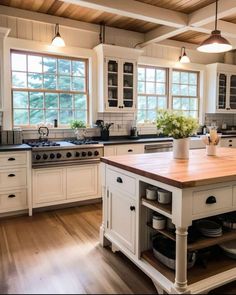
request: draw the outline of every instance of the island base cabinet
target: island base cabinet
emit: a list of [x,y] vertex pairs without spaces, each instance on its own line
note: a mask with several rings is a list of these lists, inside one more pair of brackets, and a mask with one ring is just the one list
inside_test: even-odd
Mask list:
[[107,222],[107,232],[110,237],[119,244],[123,246],[134,254],[135,254],[135,241],[136,219],[136,212],[135,214],[136,207],[135,200],[125,193],[115,189],[111,189],[109,193],[107,200],[108,201],[107,206],[108,215]]

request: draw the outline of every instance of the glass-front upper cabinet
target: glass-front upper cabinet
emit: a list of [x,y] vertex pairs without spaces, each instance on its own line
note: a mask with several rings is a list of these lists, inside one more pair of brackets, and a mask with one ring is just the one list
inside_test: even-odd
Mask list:
[[232,109],[236,109],[236,75],[231,75],[230,78],[230,108]]
[[117,108],[118,106],[118,72],[119,64],[117,60],[108,60],[107,63],[107,95],[108,107],[111,108]]
[[123,78],[122,76],[123,84],[123,105],[121,105],[125,108],[133,108],[134,106],[134,101],[135,91],[134,86],[135,72],[134,74],[135,63],[133,62],[123,62],[123,74],[122,72]]
[[218,95],[218,109],[225,109],[226,107],[226,102],[227,86],[227,75],[222,73],[221,73],[217,76],[219,77],[218,86],[219,84]]

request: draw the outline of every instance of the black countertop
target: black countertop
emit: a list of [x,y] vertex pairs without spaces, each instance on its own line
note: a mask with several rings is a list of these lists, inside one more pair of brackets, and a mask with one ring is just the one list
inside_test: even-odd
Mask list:
[[19,151],[25,151],[29,150],[30,152],[31,148],[29,145],[25,144],[20,144],[22,145],[0,145],[0,152],[4,152]]

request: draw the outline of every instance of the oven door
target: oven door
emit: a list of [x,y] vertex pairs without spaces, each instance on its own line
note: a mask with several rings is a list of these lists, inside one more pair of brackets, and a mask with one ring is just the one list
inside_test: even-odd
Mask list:
[[168,142],[162,143],[164,142],[159,142],[157,143],[149,144],[145,145],[145,153],[154,153],[165,152],[172,151],[173,147],[173,143],[172,142]]

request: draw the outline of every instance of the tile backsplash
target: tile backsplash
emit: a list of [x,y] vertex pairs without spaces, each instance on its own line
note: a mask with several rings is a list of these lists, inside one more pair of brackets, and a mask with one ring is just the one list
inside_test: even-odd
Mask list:
[[[110,136],[126,136],[130,135],[130,130],[132,126],[135,126],[135,113],[98,113],[97,119],[102,120],[106,123],[114,123],[110,129]],[[74,131],[70,129],[60,129],[52,128],[49,132],[49,138],[53,140],[57,139],[57,140],[66,138],[70,138],[75,137]],[[138,130],[140,135],[152,135],[150,134],[157,135],[157,129],[155,125],[151,126],[138,126]],[[38,139],[39,135],[36,129],[34,130],[23,130],[23,139],[28,140]],[[86,137],[100,137],[100,128],[86,128]]]
[[[135,126],[136,120],[136,115],[133,113],[98,113],[98,119],[104,121],[104,123],[114,123],[114,124],[110,129],[110,135],[113,136],[125,136],[130,135],[130,130],[132,126]],[[152,134],[155,135],[157,134],[157,130],[156,126],[138,126],[138,130],[140,135]]]
[[209,125],[214,124],[220,128],[221,128],[222,124],[225,123],[228,125],[226,126],[236,126],[236,114],[211,114],[207,113],[206,115],[205,113],[205,125],[207,126],[211,126]]

